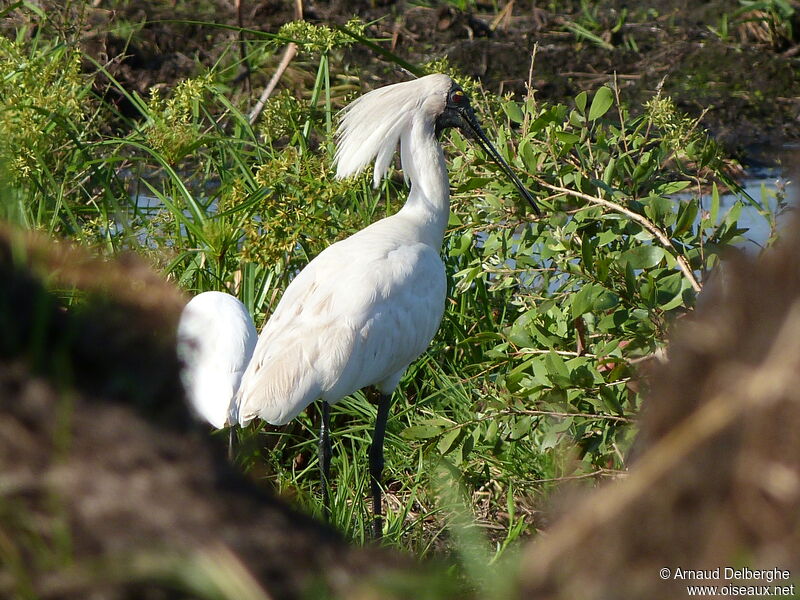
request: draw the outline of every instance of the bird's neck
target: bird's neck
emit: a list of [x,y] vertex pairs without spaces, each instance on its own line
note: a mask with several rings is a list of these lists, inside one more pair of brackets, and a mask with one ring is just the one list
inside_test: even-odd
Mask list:
[[420,118],[414,120],[412,127],[403,134],[401,141],[401,156],[404,173],[411,184],[408,198],[400,213],[416,226],[421,240],[437,249],[441,248],[443,238],[449,215],[449,182],[442,148],[435,136],[433,126]]

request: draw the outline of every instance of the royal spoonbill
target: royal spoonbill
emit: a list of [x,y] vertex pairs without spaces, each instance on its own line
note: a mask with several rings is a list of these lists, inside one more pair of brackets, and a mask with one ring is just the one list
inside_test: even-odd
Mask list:
[[[322,400],[319,457],[324,505],[328,508],[327,485],[331,455],[329,406],[360,389],[373,385],[381,393],[369,456],[375,538],[382,534],[381,474],[384,466],[383,441],[393,392],[409,364],[425,351],[439,327],[446,299],[445,269],[440,254],[449,214],[449,184],[444,155],[438,139],[444,129],[455,127],[477,142],[500,167],[538,214],[534,199],[486,137],[462,88],[447,75],[436,74],[370,91],[345,108],[337,130],[336,178],[345,178],[358,173],[374,160],[374,181],[376,188],[387,171],[399,143],[402,168],[411,190],[401,210],[326,248],[291,281],[252,350],[252,334],[241,305],[216,295],[207,302],[198,302],[204,293],[188,304],[180,329],[199,336],[195,346],[183,336],[186,354],[188,393],[198,412],[218,427],[223,423],[245,425],[257,417],[275,425],[285,425],[315,400]],[[224,331],[230,329],[233,340],[223,341]],[[239,385],[242,365],[247,365]]]
[[223,428],[228,422],[230,407],[255,348],[258,336],[252,318],[243,303],[237,298],[229,294],[216,291],[208,291],[191,298],[183,310],[177,331],[178,353],[185,367],[181,372],[182,383],[194,409],[198,415],[217,428]]

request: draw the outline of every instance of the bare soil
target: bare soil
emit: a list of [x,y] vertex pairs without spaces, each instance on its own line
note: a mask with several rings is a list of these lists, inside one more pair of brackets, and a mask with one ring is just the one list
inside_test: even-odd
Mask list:
[[[580,90],[592,90],[615,79],[633,114],[659,89],[673,98],[684,113],[702,117],[702,125],[735,156],[755,159],[758,146],[777,148],[800,137],[800,46],[792,38],[792,30],[800,31],[799,15],[775,25],[763,13],[728,19],[728,32],[723,34],[723,15],[732,15],[741,5],[734,0],[650,0],[634,3],[617,0],[601,0],[582,10],[579,1],[552,2],[516,1],[506,10],[508,2],[477,4],[471,12],[461,11],[444,2],[431,8],[404,1],[379,0],[347,2],[304,2],[304,19],[317,23],[342,24],[355,15],[371,23],[369,37],[384,39],[383,46],[414,64],[447,56],[451,64],[495,92],[524,94],[529,77],[533,47],[539,45],[531,78],[539,100],[568,103]],[[152,86],[167,86],[215,63],[240,34],[200,22],[240,26],[273,33],[294,17],[294,2],[272,0],[242,0],[240,12],[227,0],[126,1],[105,0],[92,9],[86,30],[86,48],[100,60],[110,61],[112,73],[128,88],[145,94]],[[340,57],[342,69],[357,64],[363,80],[378,83],[402,78],[395,66],[359,47]],[[272,72],[241,74],[234,84],[256,98]],[[573,22],[591,30],[605,45],[577,37],[569,28]]]

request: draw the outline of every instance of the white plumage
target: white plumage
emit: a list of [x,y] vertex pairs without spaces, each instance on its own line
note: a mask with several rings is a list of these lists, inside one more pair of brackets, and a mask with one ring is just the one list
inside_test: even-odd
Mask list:
[[229,407],[234,398],[257,341],[257,335],[252,319],[244,305],[236,298],[228,294],[213,291],[200,294],[192,299],[184,308],[177,333],[178,354],[185,366],[181,373],[184,386],[197,414],[217,428],[221,428],[227,423]]
[[[444,108],[447,95],[454,83],[447,75],[434,74],[413,81],[395,84],[377,89],[357,99],[343,110],[338,133],[338,145],[335,157],[337,168],[337,178],[344,178],[358,173],[375,158],[373,181],[376,188],[387,171],[401,138],[405,136],[403,146],[410,150],[411,142],[409,136],[415,127],[430,127],[430,134],[434,133],[432,123]],[[415,179],[407,170],[409,153],[402,154],[402,165],[408,179],[414,183]]]
[[358,173],[376,156],[375,182],[384,174],[399,141],[404,171],[423,176],[410,176],[411,188],[407,204],[398,212],[325,249],[293,280],[263,330],[241,386],[232,418],[242,425],[257,417],[275,425],[286,424],[313,401],[321,398],[331,404],[359,389],[375,384],[383,394],[391,394],[408,365],[426,349],[437,330],[443,313],[446,291],[444,266],[439,254],[449,209],[449,191],[443,154],[434,134],[433,121],[442,110],[453,81],[445,75],[433,75],[414,81],[387,86],[364,95],[346,108],[338,132],[337,177],[342,178]]
[[446,294],[444,267],[437,253],[428,245],[400,239],[392,229],[393,222],[382,221],[352,237],[326,249],[294,279],[263,331],[241,386],[234,420],[243,425],[256,417],[277,425],[285,424],[316,399],[322,399],[331,404],[367,385],[375,385],[385,394],[391,393],[408,365],[425,350],[439,326]]

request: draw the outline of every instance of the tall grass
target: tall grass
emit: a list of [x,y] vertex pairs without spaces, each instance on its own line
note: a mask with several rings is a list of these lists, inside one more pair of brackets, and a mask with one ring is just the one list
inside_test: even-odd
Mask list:
[[[454,553],[488,597],[491,566],[513,554],[516,541],[536,534],[545,497],[554,483],[566,477],[589,484],[622,471],[641,400],[635,365],[659,352],[671,321],[692,308],[698,290],[724,250],[742,239],[741,211],[750,206],[771,222],[784,203],[746,197],[726,174],[724,158],[706,135],[665,97],[630,110],[610,86],[577,96],[571,106],[539,104],[533,94],[519,102],[494,96],[475,82],[461,78],[499,148],[540,200],[546,216],[535,221],[486,157],[454,132],[446,139],[454,194],[445,251],[450,293],[442,326],[429,351],[408,370],[396,395],[386,441],[387,516],[384,543],[425,556]],[[20,32],[16,40],[0,37],[0,154],[4,220],[97,247],[100,252],[138,251],[189,294],[215,289],[239,295],[260,324],[266,320],[290,278],[325,247],[399,208],[407,189],[397,173],[373,191],[368,174],[351,181],[335,182],[331,172],[335,112],[362,89],[342,61],[342,48],[361,37],[299,23],[272,37],[256,37],[247,44],[250,65],[258,67],[290,39],[302,47],[295,68],[306,71],[312,86],[275,94],[254,126],[248,120],[249,99],[231,93],[238,52],[229,51],[214,69],[145,98],[125,89],[103,66],[79,53],[73,40]],[[316,468],[317,408],[313,407],[284,429],[256,426],[237,432],[236,461],[279,493],[313,514],[322,515]],[[357,543],[366,539],[370,527],[366,459],[375,407],[362,392],[337,404],[332,413],[334,448],[331,522]],[[135,117],[125,117],[106,101],[99,75],[136,108]],[[738,196],[732,209],[724,213],[719,198],[722,185]],[[31,23],[47,16],[28,14]]]

